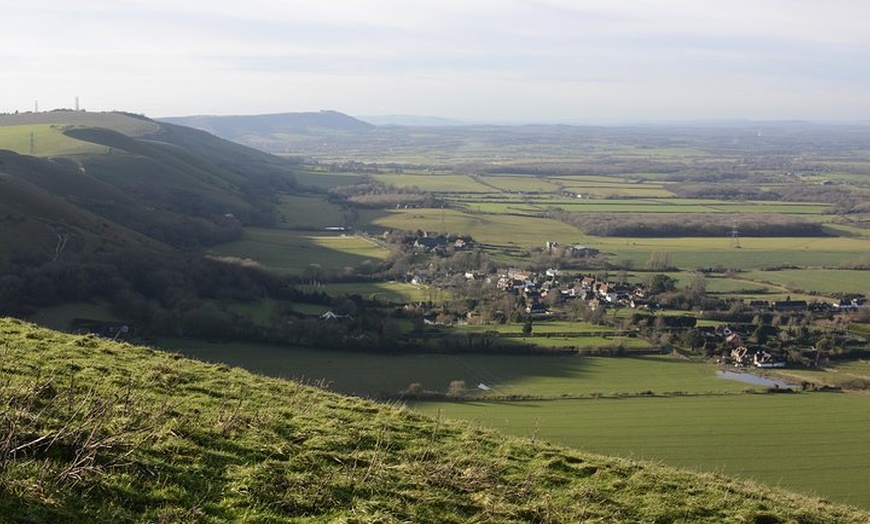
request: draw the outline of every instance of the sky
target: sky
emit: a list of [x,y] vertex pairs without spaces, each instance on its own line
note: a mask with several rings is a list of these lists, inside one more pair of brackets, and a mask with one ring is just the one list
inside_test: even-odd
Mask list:
[[0,0],[0,112],[43,110],[74,107],[76,96],[87,111],[124,110],[154,117],[196,115],[257,114],[331,109],[354,115],[426,115],[480,122],[624,123],[654,121],[729,119],[870,120],[870,3],[866,0],[237,0]]

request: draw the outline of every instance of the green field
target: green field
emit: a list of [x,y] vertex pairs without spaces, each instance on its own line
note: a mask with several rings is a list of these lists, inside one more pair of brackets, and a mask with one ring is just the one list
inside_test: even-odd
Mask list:
[[[462,380],[469,386],[469,393],[484,397],[488,395],[516,395],[548,398],[631,395],[651,391],[658,394],[672,394],[676,392],[688,394],[736,394],[749,388],[759,388],[741,382],[717,378],[715,366],[676,360],[670,357],[653,356],[632,358],[561,356],[555,357],[525,356],[420,354],[399,356],[288,348],[250,344],[216,344],[187,340],[161,340],[161,346],[194,358],[233,365],[274,376],[327,382],[334,391],[365,396],[394,395],[406,389],[410,383],[420,383],[425,389],[445,393],[451,381]],[[480,382],[492,388],[490,393],[475,389]]]
[[732,247],[730,238],[634,238],[586,237],[585,244],[616,255],[620,259],[633,261],[636,267],[644,267],[651,252],[668,252],[675,266],[688,269],[719,266],[738,269],[755,269],[793,265],[805,267],[836,267],[848,260],[860,260],[870,249],[870,241],[862,238],[822,237],[794,238],[739,238],[740,248],[736,249]]
[[374,175],[374,179],[396,187],[405,189],[416,188],[426,192],[441,193],[486,193],[494,191],[471,176],[447,174],[432,173],[430,174],[392,174],[386,175],[382,174]]
[[48,124],[39,124],[35,125],[0,126],[0,149],[7,149],[23,155],[46,156],[53,156],[106,151],[105,147],[67,137],[60,126]]
[[389,302],[406,303],[425,301],[439,302],[445,298],[446,293],[428,286],[417,286],[409,283],[395,282],[363,282],[318,284],[317,286],[302,286],[306,291],[322,291],[332,296],[359,295],[365,298],[376,299]]
[[462,403],[415,403],[414,408],[426,414],[447,418],[459,418],[516,435],[530,436],[592,452],[656,460],[669,464],[757,479],[766,483],[870,508],[870,456],[866,452],[866,441],[870,426],[870,397],[848,394],[817,393],[793,395],[740,395],[701,397],[571,400],[507,403],[484,402]]
[[447,232],[471,235],[475,241],[499,249],[526,249],[537,246],[543,246],[548,239],[566,243],[580,243],[584,237],[578,229],[555,220],[508,215],[482,215],[450,209],[424,209],[393,210],[386,212],[360,212],[360,218],[373,225],[387,229],[441,231],[443,226],[443,230]]
[[364,176],[353,173],[337,173],[313,171],[297,171],[294,175],[297,183],[302,187],[325,191],[331,188],[346,185],[358,184],[364,182]]
[[270,269],[283,273],[302,274],[312,263],[326,270],[342,270],[347,267],[355,268],[361,265],[378,262],[387,256],[387,251],[362,237],[333,234],[321,234],[315,235],[276,229],[246,228],[242,239],[217,246],[211,250],[218,255],[251,259]]
[[346,225],[344,214],[340,206],[332,204],[324,200],[322,196],[311,196],[281,195],[276,211],[279,228],[298,229],[317,229],[322,230],[328,227],[340,227]]
[[[194,358],[237,365],[271,375],[327,383],[333,390],[366,396],[395,394],[418,382],[424,389],[446,393],[451,382],[464,380],[470,394],[479,395],[480,401],[413,403],[414,409],[433,416],[464,419],[516,435],[529,436],[600,453],[658,460],[670,464],[754,478],[772,484],[866,507],[870,506],[870,456],[863,452],[870,425],[870,397],[855,394],[811,393],[787,395],[752,395],[740,393],[762,387],[716,377],[716,366],[657,356],[634,358],[505,356],[469,355],[367,355],[263,346],[170,341],[162,345]],[[542,400],[519,402],[485,401],[485,396],[533,396]],[[488,393],[476,388],[479,383],[491,388]]]
[[[857,524],[867,522],[867,512],[712,474],[698,474],[653,463],[598,455],[492,432],[421,416],[400,406],[379,405],[290,382],[255,375],[223,365],[205,365],[156,350],[87,337],[75,337],[0,318],[4,360],[0,370],[3,398],[3,466],[0,470],[0,519],[11,522],[445,522],[601,522],[624,524],[641,522],[828,523]],[[865,469],[854,471],[852,487],[866,486]],[[806,475],[828,482],[825,470],[810,470]],[[829,447],[815,450],[840,466]],[[843,467],[862,468],[860,460]],[[614,401],[590,400],[591,405]]]
[[740,274],[740,277],[760,282],[767,282],[793,290],[801,290],[824,294],[842,293],[870,295],[870,271],[826,269],[791,269],[776,271],[753,271]]

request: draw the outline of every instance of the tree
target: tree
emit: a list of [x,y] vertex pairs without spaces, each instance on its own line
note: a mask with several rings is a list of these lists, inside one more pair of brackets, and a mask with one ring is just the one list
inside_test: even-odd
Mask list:
[[650,294],[654,295],[662,293],[671,292],[675,291],[676,287],[676,279],[668,275],[662,274],[656,274],[650,277],[649,277],[647,286]]
[[671,257],[670,253],[657,251],[658,252],[652,252],[647,262],[647,267],[652,270],[661,271],[671,268]]

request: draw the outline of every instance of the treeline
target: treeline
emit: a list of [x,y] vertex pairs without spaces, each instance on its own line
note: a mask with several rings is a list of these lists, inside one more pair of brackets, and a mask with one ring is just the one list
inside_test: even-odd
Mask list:
[[438,205],[437,199],[416,187],[406,188],[400,188],[379,182],[371,181],[367,183],[335,187],[330,190],[330,195],[335,199],[341,200],[357,207],[375,208],[416,207],[434,207]]
[[[787,187],[778,187],[774,190],[761,189],[757,186],[764,181],[742,175],[720,175],[702,177],[687,177],[684,183],[670,185],[668,188],[679,198],[719,200],[732,201],[736,200],[759,201],[818,202],[828,203],[838,207],[833,208],[838,212],[848,211],[867,202],[865,198],[855,192],[853,188],[833,185],[817,185],[797,184]],[[735,179],[746,181],[741,184],[736,184]]]
[[731,234],[736,227],[741,237],[819,237],[830,236],[821,224],[802,221],[780,215],[758,215],[734,217],[730,215],[726,218],[717,215],[680,213],[676,214],[660,214],[648,213],[633,215],[622,213],[582,213],[563,211],[550,211],[545,215],[581,229],[587,235],[614,237],[634,237],[649,238],[672,237],[723,237]]

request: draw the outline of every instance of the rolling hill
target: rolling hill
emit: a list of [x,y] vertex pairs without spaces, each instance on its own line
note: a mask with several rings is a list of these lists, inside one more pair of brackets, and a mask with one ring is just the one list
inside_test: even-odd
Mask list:
[[557,522],[864,523],[870,515],[859,510],[717,475],[692,473],[649,463],[593,455],[412,414],[401,407],[380,405],[297,383],[262,377],[225,366],[199,363],[156,350],[54,332],[12,319],[0,319],[0,391],[3,401],[0,411],[0,522]]
[[200,129],[229,140],[250,145],[262,142],[280,142],[292,136],[305,137],[338,134],[352,134],[363,133],[375,129],[374,125],[336,111],[326,110],[317,112],[301,112],[255,115],[223,116],[194,116],[161,118],[161,121]]
[[[20,315],[39,307],[61,302],[102,298],[129,303],[128,290],[160,303],[149,307],[169,307],[180,300],[179,290],[189,289],[191,273],[209,274],[202,269],[202,248],[238,238],[244,226],[269,226],[275,222],[276,193],[292,193],[296,188],[295,167],[291,162],[196,130],[124,113],[91,113],[68,111],[0,116],[0,312]],[[140,304],[138,317],[147,316]]]

